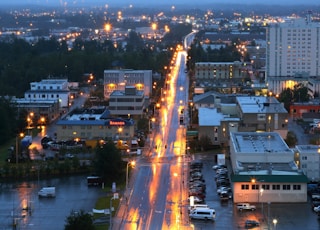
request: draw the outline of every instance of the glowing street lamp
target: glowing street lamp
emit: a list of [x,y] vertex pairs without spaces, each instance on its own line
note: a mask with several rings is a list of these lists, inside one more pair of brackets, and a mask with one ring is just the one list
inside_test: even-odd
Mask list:
[[129,172],[128,173],[129,170],[129,165],[130,165],[134,168],[135,167],[135,163],[137,162],[134,161],[129,161],[128,163],[127,161],[126,174],[126,189],[128,189],[128,180],[129,174],[128,176]]

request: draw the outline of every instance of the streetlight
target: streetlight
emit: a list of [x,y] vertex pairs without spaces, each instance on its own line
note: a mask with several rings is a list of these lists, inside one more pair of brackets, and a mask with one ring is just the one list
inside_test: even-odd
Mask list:
[[128,189],[128,180],[129,174],[128,176],[129,172],[128,173],[129,170],[129,166],[130,164],[133,168],[134,167],[136,162],[134,161],[129,161],[127,162],[126,173],[126,189]]
[[16,136],[16,164],[18,164],[18,154],[20,144],[19,146],[19,140],[24,137],[24,133],[18,133],[20,134]]
[[274,229],[275,230],[276,230],[276,226],[278,221],[276,220],[278,219],[273,219]]
[[262,197],[264,190],[262,187],[260,190],[260,195],[261,199],[260,197],[261,206],[262,216],[263,214],[263,204]]
[[193,109],[193,102],[190,102],[190,111],[191,118],[190,121],[191,119],[190,123],[192,129],[193,119],[192,113]]
[[154,123],[156,119],[153,117],[149,120],[149,133],[151,133],[151,130],[153,127],[152,123]]

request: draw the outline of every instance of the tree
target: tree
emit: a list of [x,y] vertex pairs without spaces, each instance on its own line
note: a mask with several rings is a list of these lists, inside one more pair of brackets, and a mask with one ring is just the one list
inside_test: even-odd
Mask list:
[[70,215],[66,218],[66,223],[64,229],[67,230],[76,230],[80,229],[87,230],[94,230],[95,228],[94,224],[93,223],[93,219],[91,215],[87,213],[86,213],[82,210],[79,211],[81,212],[71,211]]
[[297,138],[294,132],[289,131],[287,134],[287,136],[285,140],[288,146],[290,147],[294,147],[297,143]]
[[122,178],[123,174],[124,163],[123,163],[120,150],[116,148],[115,144],[111,141],[108,142],[102,146],[97,148],[96,151],[96,157],[94,162],[95,168],[97,175],[101,176],[107,183],[109,182],[113,182],[118,181]]

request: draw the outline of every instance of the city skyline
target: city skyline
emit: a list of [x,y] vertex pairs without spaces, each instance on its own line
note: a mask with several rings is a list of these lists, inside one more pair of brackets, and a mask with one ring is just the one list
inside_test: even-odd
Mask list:
[[255,0],[244,0],[240,3],[236,0],[230,0],[226,1],[216,0],[208,1],[210,0],[204,0],[195,4],[194,1],[174,0],[176,1],[165,0],[160,2],[155,2],[153,3],[147,0],[141,0],[137,1],[133,0],[120,0],[115,1],[95,0],[92,1],[88,0],[80,0],[76,1],[66,0],[12,0],[9,2],[4,2],[0,3],[0,6],[19,5],[23,6],[28,5],[58,6],[74,6],[91,5],[89,6],[99,5],[101,6],[106,5],[110,6],[115,5],[149,6],[158,5],[181,5],[181,4],[195,7],[201,5],[206,5],[221,4],[225,5],[229,4],[248,5],[246,4],[255,5],[315,5],[319,5],[319,0],[307,0],[309,1],[299,0],[291,1],[287,0],[279,1],[275,0],[271,0],[262,3]]

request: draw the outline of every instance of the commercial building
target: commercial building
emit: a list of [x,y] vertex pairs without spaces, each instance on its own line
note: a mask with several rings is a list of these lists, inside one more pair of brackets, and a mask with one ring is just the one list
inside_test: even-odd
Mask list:
[[311,181],[315,181],[319,182],[320,180],[320,156],[319,154],[320,150],[320,146],[318,145],[297,145],[296,148],[297,162],[299,166],[299,167],[308,178]]
[[104,73],[104,95],[105,99],[109,99],[112,92],[116,90],[123,91],[125,90],[125,87],[130,86],[134,87],[138,90],[142,90],[144,93],[144,95],[149,98],[152,92],[152,70],[136,70],[126,69],[122,69],[120,70],[105,70]]
[[51,123],[53,120],[57,119],[60,115],[60,109],[59,105],[60,105],[58,100],[33,100],[22,98],[14,98],[10,101],[18,108],[18,111],[25,110],[28,114],[32,114],[34,115],[32,119],[33,119],[35,123],[34,125],[43,125]]
[[295,84],[300,83],[307,85],[308,78],[318,78],[320,75],[320,67],[319,63],[320,57],[320,45],[319,41],[320,37],[320,24],[311,21],[311,15],[310,11],[306,18],[293,18],[282,23],[271,24],[267,29],[266,37],[267,41],[266,70],[266,78],[269,90],[275,94],[279,94],[286,88],[292,88]]
[[199,95],[195,97],[193,103],[194,107],[198,109],[198,116],[199,124],[198,131],[199,133],[198,138],[205,136],[209,137],[213,145],[224,146],[228,146],[229,144],[230,132],[276,132],[280,134],[282,138],[286,138],[288,130],[288,113],[280,102],[274,97],[253,96],[233,95],[224,95],[211,92],[203,95],[204,96]]
[[30,85],[30,90],[26,91],[23,97],[27,100],[36,100],[41,101],[54,100],[58,100],[59,102],[59,107],[61,108],[65,108],[69,107],[69,97],[70,91],[68,87],[68,80],[66,79],[44,79],[46,80],[42,80],[39,82],[31,82]]
[[147,106],[146,97],[145,99],[144,91],[140,90],[137,90],[135,87],[131,86],[132,87],[128,86],[123,90],[116,90],[111,93],[109,101],[109,106],[108,108],[110,112],[113,116],[125,116],[131,117],[129,116],[143,115]]
[[87,140],[97,140],[95,141],[104,140],[129,140],[134,137],[134,121],[131,119],[127,119],[112,117],[110,116],[110,112],[103,107],[93,107],[89,109],[78,109],[71,111],[68,115],[61,119],[56,123],[57,129],[57,140],[72,140],[76,139]]
[[230,156],[232,171],[231,180],[233,184],[233,198],[235,203],[242,202],[254,202],[258,203],[279,202],[287,203],[302,202],[307,202],[307,186],[308,178],[298,167],[294,160],[294,151],[290,149],[278,133],[274,132],[267,132],[263,133],[253,132],[232,132],[230,135]]

